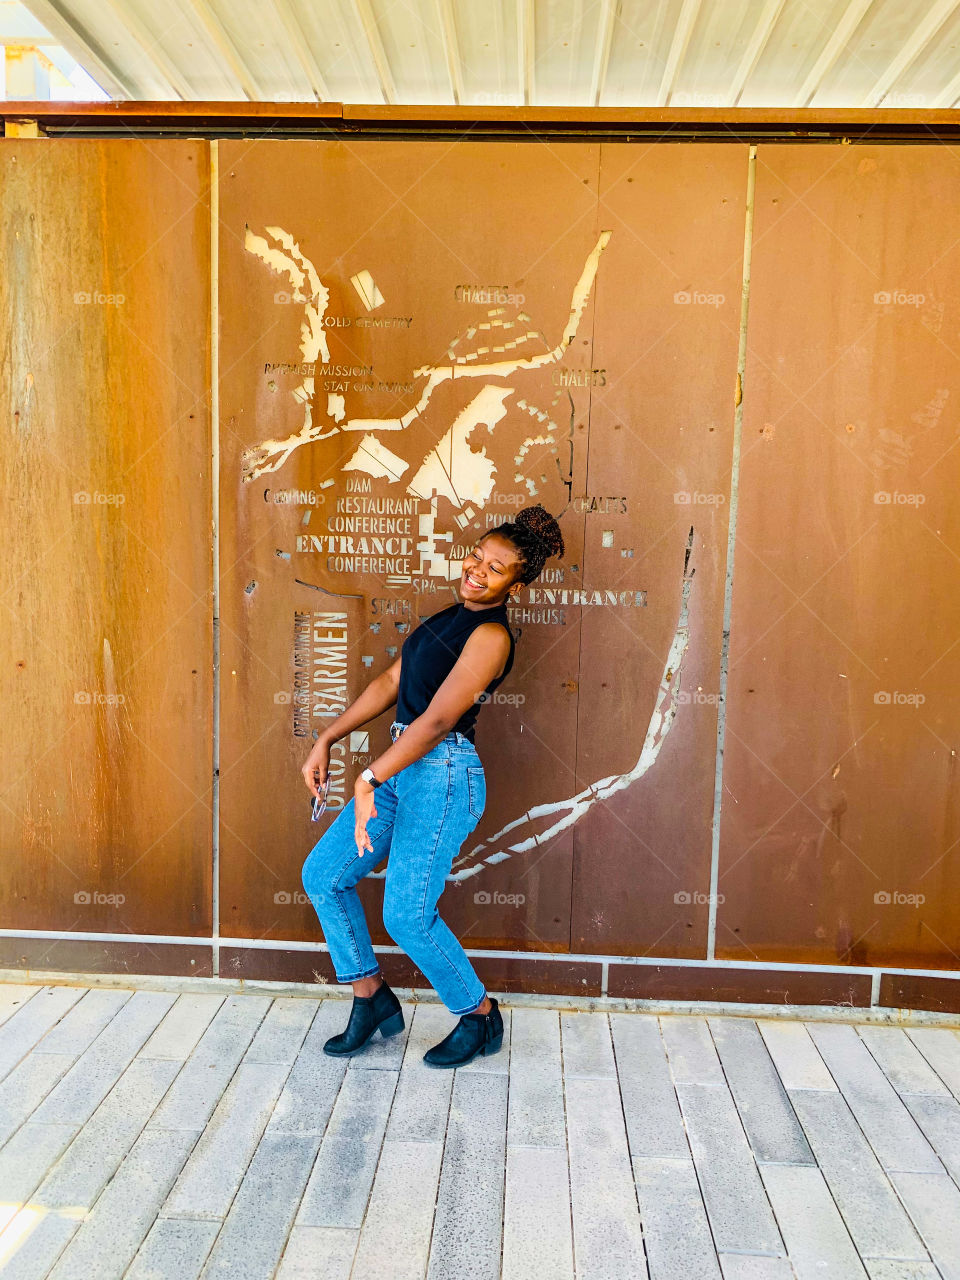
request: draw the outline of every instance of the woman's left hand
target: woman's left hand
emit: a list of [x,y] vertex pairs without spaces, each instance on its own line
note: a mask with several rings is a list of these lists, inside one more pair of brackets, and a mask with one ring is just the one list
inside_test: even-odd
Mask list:
[[373,851],[372,841],[366,830],[367,822],[378,815],[374,802],[374,788],[364,780],[358,778],[355,787],[355,838],[359,857],[363,857],[365,848]]

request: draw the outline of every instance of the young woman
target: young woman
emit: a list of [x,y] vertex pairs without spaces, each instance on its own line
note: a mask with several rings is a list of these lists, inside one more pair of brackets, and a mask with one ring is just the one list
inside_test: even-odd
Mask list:
[[352,983],[354,999],[346,1030],[325,1042],[325,1053],[349,1056],[364,1047],[378,1029],[384,1037],[399,1033],[405,1024],[399,1000],[381,976],[355,885],[389,853],[383,908],[384,928],[422,971],[459,1022],[447,1036],[424,1055],[424,1061],[436,1067],[455,1067],[500,1048],[504,1026],[496,998],[489,997],[458,940],[438,915],[437,904],[455,855],[483,814],[486,795],[484,772],[474,745],[474,728],[479,709],[512,668],[515,649],[505,603],[538,577],[549,555],[563,555],[564,545],[557,521],[540,505],[520,509],[515,519],[486,532],[463,562],[459,601],[423,620],[405,640],[400,655],[319,737],[301,772],[315,798],[326,783],[331,745],[396,704],[391,746],[357,777],[353,796],[309,854],[302,869],[303,886],[317,912],[339,983]]

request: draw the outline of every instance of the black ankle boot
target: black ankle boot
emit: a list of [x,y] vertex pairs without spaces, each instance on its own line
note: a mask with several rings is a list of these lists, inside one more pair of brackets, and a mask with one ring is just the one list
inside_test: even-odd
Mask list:
[[324,1052],[332,1056],[349,1056],[361,1050],[379,1029],[384,1038],[400,1033],[404,1028],[404,1018],[400,1003],[396,995],[383,980],[371,997],[354,996],[349,1020],[344,1032],[329,1038],[324,1045]]
[[464,1065],[480,1053],[487,1055],[495,1053],[501,1048],[503,1033],[503,1022],[497,999],[490,997],[492,1009],[489,1014],[469,1013],[461,1016],[457,1025],[441,1042],[427,1050],[422,1060],[429,1065],[437,1067],[456,1067]]

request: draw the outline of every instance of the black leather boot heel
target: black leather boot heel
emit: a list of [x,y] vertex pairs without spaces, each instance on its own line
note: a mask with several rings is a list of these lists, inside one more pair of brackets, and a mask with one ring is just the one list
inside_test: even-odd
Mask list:
[[492,1007],[489,1014],[469,1013],[461,1016],[459,1022],[444,1040],[426,1051],[423,1060],[427,1065],[438,1067],[455,1067],[465,1065],[481,1052],[486,1056],[497,1052],[501,1048],[504,1028],[497,999],[490,997]]
[[333,1056],[349,1056],[361,1050],[379,1029],[384,1038],[397,1034],[403,1030],[405,1025],[402,1009],[396,995],[384,980],[371,997],[354,997],[347,1026],[343,1032],[328,1039],[323,1047],[326,1054]]
[[400,1033],[404,1028],[404,1019],[402,1011],[400,1011],[379,1025],[380,1035],[385,1039]]
[[488,1043],[484,1044],[482,1051],[484,1056],[492,1055],[500,1050],[502,1043],[503,1034],[502,1032]]

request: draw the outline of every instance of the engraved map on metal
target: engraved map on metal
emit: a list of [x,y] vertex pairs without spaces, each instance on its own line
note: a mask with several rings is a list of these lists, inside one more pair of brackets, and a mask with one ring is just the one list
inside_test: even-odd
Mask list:
[[[569,313],[561,333],[546,335],[510,289],[475,290],[471,302],[493,301],[482,317],[451,338],[443,359],[412,369],[409,383],[379,383],[372,367],[341,365],[330,359],[331,295],[306,246],[280,225],[265,226],[262,235],[245,226],[244,247],[285,290],[277,298],[301,307],[299,361],[265,370],[266,375],[294,375],[301,380],[288,394],[296,427],[285,435],[270,436],[247,448],[242,457],[242,481],[250,486],[279,471],[299,451],[353,432],[356,448],[338,467],[336,513],[313,527],[314,510],[308,505],[295,543],[298,556],[318,556],[327,573],[350,575],[348,595],[355,597],[369,574],[380,584],[373,591],[429,593],[457,581],[466,549],[482,529],[510,517],[509,505],[536,501],[551,479],[572,503],[573,413],[562,379],[550,403],[538,403],[542,381],[527,391],[524,384],[531,372],[561,365],[575,340],[612,231],[601,231],[569,288]],[[635,761],[621,773],[594,780],[568,797],[531,806],[456,859],[450,879],[462,880],[510,857],[537,848],[578,821],[596,802],[630,785],[653,765],[676,714],[682,664],[689,641],[688,600],[694,572],[689,563],[694,539],[691,527],[685,553],[676,629]],[[347,617],[332,605],[298,621],[294,719],[305,735],[319,721],[340,714],[350,699],[345,688]],[[362,328],[403,329],[410,319],[379,314],[391,297],[391,281],[363,270],[350,279],[363,313],[351,323]],[[429,415],[437,388],[469,379],[466,403],[450,413],[445,406],[434,411],[430,429],[436,441],[419,457],[409,443],[409,428]],[[643,605],[636,591],[555,590],[549,568],[538,590],[546,600],[588,606]],[[372,390],[399,394],[420,387],[417,403],[396,416],[375,417],[354,413],[355,400]],[[500,428],[510,411],[527,426],[521,437],[506,441]],[[369,751],[369,734],[352,734],[347,745],[354,758]],[[445,524],[452,518],[464,541],[439,528],[441,503]],[[496,490],[502,505],[490,503]]]

